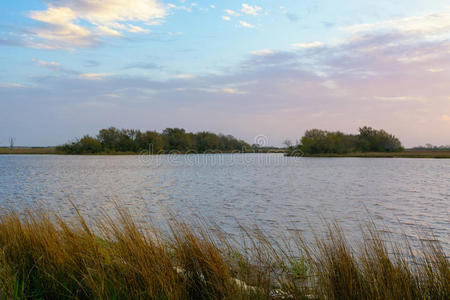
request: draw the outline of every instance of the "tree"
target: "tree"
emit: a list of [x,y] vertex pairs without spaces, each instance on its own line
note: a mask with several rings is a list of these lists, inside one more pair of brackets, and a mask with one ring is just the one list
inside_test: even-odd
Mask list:
[[80,153],[98,153],[102,151],[102,144],[95,138],[88,135],[85,135],[84,137],[79,140],[80,149]]
[[369,151],[380,152],[384,151],[389,152],[402,151],[403,147],[401,143],[398,138],[382,129],[380,130],[376,130],[371,127],[365,126],[359,129],[359,148],[363,151]]
[[139,151],[146,150],[153,151],[152,155],[153,154],[156,154],[161,152],[164,148],[164,141],[160,134],[154,131],[147,131],[143,133],[139,131],[138,132],[136,138],[136,144]]
[[166,128],[163,132],[162,134],[168,143],[164,146],[166,146],[166,150],[175,150],[184,151],[188,150],[189,146],[189,142],[188,138],[184,129],[176,128]]

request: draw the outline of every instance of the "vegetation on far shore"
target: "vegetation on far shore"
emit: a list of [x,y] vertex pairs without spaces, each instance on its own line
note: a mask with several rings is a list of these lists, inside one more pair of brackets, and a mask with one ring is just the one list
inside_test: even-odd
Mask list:
[[377,130],[366,126],[359,129],[359,134],[346,134],[339,131],[334,132],[317,129],[313,129],[306,131],[303,137],[294,145],[287,140],[285,143],[288,149],[287,154],[289,156],[326,154],[338,154],[376,152],[402,152],[404,149],[399,139],[383,130]]
[[[406,149],[405,151],[399,152],[361,152],[343,153],[339,154],[335,153],[317,154],[312,155],[310,154],[304,154],[305,157],[348,157],[371,158],[439,158],[446,159],[450,158],[450,150],[440,150],[428,149],[424,150]],[[36,154],[40,155],[47,154],[67,154],[65,153],[56,151],[55,147],[18,147],[11,149],[6,147],[2,148],[0,146],[0,155],[5,154],[27,155]],[[286,153],[286,149],[282,148],[260,148],[258,149],[250,149],[244,153]],[[95,155],[136,155],[136,152],[103,152],[101,153],[95,153]]]
[[73,142],[58,146],[56,150],[63,153],[72,154],[89,154],[104,153],[127,152],[138,153],[142,151],[147,151],[151,154],[157,154],[174,152],[185,153],[201,153],[211,151],[221,151],[226,152],[239,151],[252,148],[245,141],[239,140],[230,135],[217,134],[205,131],[195,133],[187,132],[183,129],[177,128],[166,128],[163,132],[159,133],[155,131],[147,131],[143,132],[139,130],[129,129],[119,129],[113,127],[100,130],[96,137],[92,137],[87,135]]
[[417,158],[450,158],[450,146],[434,146],[429,144],[405,150],[399,139],[383,130],[377,130],[367,126],[359,129],[359,134],[346,134],[338,131],[334,132],[315,129],[306,131],[303,137],[294,144],[287,140],[285,148],[251,145],[230,135],[226,135],[204,132],[191,133],[179,128],[167,128],[163,132],[149,131],[143,132],[139,130],[110,128],[100,130],[97,136],[93,137],[88,135],[74,141],[55,147],[0,147],[0,154],[79,154],[112,155],[130,155],[142,153],[151,154],[183,154],[206,153],[284,153],[289,156],[326,157]]
[[450,299],[450,263],[439,243],[429,238],[423,239],[419,253],[413,252],[406,238],[403,242],[388,240],[377,231],[373,224],[364,228],[364,239],[358,247],[350,245],[340,227],[331,223],[327,234],[312,241],[307,241],[297,234],[285,239],[285,243],[278,243],[267,238],[262,232],[242,229],[242,238],[237,242],[216,228],[209,230],[206,225],[192,227],[171,217],[168,222],[169,233],[159,230],[156,226],[137,224],[126,210],[118,208],[116,217],[106,216],[102,219],[97,219],[95,228],[90,227],[80,215],[78,222],[69,222],[56,215],[40,210],[29,210],[24,213],[11,210],[2,211],[0,215],[0,298],[5,299]]
[[16,147],[10,148],[12,147],[0,147],[0,154],[58,154],[55,147]]
[[450,151],[446,150],[415,150],[407,149],[400,152],[362,152],[340,153],[331,153],[309,154],[305,154],[304,157],[344,157],[351,158],[349,157],[360,158],[425,158],[446,159],[450,159]]

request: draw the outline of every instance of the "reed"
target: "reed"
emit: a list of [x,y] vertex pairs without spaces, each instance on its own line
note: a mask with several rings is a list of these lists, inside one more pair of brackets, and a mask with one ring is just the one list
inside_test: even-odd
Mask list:
[[242,229],[242,239],[236,241],[213,226],[191,226],[173,217],[167,219],[168,230],[161,230],[150,222],[147,226],[138,225],[126,209],[118,208],[116,215],[95,220],[95,226],[90,226],[80,214],[76,222],[70,222],[57,215],[38,209],[24,211],[4,210],[0,215],[0,296],[4,299],[228,299],[450,299],[450,263],[438,241],[422,240],[419,254],[409,246],[409,241],[396,242],[384,240],[373,224],[363,227],[364,240],[359,247],[351,245],[338,225],[330,223],[326,236],[316,236],[315,241],[307,241],[297,234],[276,243],[257,230]]

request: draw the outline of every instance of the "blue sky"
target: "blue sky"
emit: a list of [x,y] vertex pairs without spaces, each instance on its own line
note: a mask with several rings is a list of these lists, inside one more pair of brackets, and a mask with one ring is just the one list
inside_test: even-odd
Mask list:
[[0,145],[7,145],[11,135],[19,145],[57,145],[86,133],[95,134],[99,129],[111,126],[157,130],[177,126],[192,131],[207,130],[234,135],[251,143],[256,135],[266,135],[272,145],[280,145],[286,139],[298,140],[306,129],[317,128],[355,132],[359,126],[368,125],[385,129],[399,136],[407,146],[429,143],[450,145],[450,42],[450,4],[446,1],[383,1],[311,1],[228,1],[82,0],[15,0],[0,3]]

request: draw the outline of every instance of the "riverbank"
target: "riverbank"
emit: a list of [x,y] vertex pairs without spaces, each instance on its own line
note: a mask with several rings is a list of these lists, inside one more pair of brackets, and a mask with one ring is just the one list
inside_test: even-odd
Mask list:
[[57,152],[55,147],[16,147],[12,148],[6,147],[0,147],[0,155],[5,154],[41,154],[39,155],[46,154],[62,154]]
[[450,151],[446,150],[406,150],[401,152],[360,152],[339,154],[335,153],[329,153],[309,155],[303,155],[306,157],[348,157],[371,158],[431,158],[450,159]]
[[172,217],[166,222],[169,233],[149,224],[137,224],[126,210],[118,208],[116,216],[95,220],[96,228],[89,227],[85,219],[80,216],[77,222],[69,222],[61,217],[39,210],[29,210],[25,214],[14,211],[3,211],[0,215],[0,298],[5,299],[75,299],[303,299],[448,299],[450,295],[450,263],[438,242],[424,236],[419,254],[410,250],[408,240],[404,240],[405,245],[387,240],[371,224],[365,227],[361,248],[357,249],[348,243],[342,230],[336,225],[330,223],[328,233],[312,242],[305,241],[299,234],[285,238],[286,244],[279,244],[266,238],[263,232],[243,229],[241,238],[238,242],[215,227],[199,226],[193,227]]
[[[148,155],[149,151],[134,152],[130,151],[123,152],[115,151],[106,151],[104,152],[92,153],[72,154],[59,151],[54,147],[18,147],[14,148],[0,147],[0,155],[5,154],[3,155],[12,154],[17,155],[24,154],[28,155],[35,154],[45,154],[52,155],[50,154],[65,155],[86,155],[90,156],[95,155]],[[242,151],[236,150],[225,151],[215,150],[207,151],[203,153],[199,153],[192,151],[185,153],[180,152],[182,151],[174,150],[165,152],[161,151],[158,153],[154,153],[155,155],[162,154],[222,154],[245,153],[285,153],[285,149],[273,148],[267,148],[265,149],[251,149]]]
[[[347,157],[370,158],[429,158],[450,159],[450,150],[406,150],[401,152],[359,152],[339,154],[333,153],[316,154],[312,155],[306,154],[304,156],[302,152],[297,153],[298,156],[311,157]],[[46,155],[56,154],[61,155],[73,155],[57,151],[55,147],[21,147],[10,149],[12,148],[0,147],[0,155],[15,154],[23,154],[29,155],[33,154]],[[251,150],[244,152],[237,152],[240,153],[286,153],[285,149],[270,148],[268,149]],[[100,152],[102,153],[90,154],[77,154],[80,155],[137,155],[140,153],[130,152]],[[235,152],[225,152],[227,151],[216,152],[212,151],[208,154],[219,153],[237,153]],[[149,154],[144,151],[143,154]],[[173,152],[174,154],[178,152]]]

